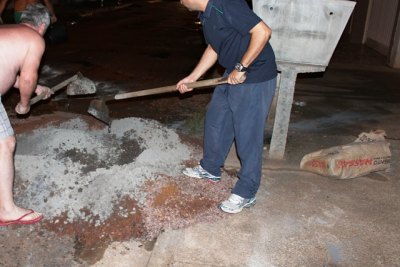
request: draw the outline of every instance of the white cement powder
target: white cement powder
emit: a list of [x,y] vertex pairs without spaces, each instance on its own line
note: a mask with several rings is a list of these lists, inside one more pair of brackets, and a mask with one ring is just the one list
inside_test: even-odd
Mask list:
[[[138,188],[145,180],[155,177],[160,173],[171,176],[177,175],[182,167],[182,162],[190,158],[191,151],[186,145],[182,144],[178,136],[173,130],[166,128],[157,122],[135,118],[129,118],[114,121],[109,129],[89,131],[87,123],[80,119],[73,119],[58,126],[51,126],[37,130],[30,134],[17,136],[18,144],[15,160],[16,172],[16,177],[21,185],[16,188],[16,198],[21,206],[30,207],[44,213],[47,220],[55,217],[67,212],[68,223],[78,218],[83,219],[98,225],[110,216],[113,211],[114,204],[127,195],[143,203],[146,196]],[[136,157],[132,156],[132,160],[122,165],[113,164],[109,166],[97,167],[92,167],[92,171],[83,171],[87,166],[77,158],[93,159],[92,165],[100,162],[105,163],[114,161],[121,153],[121,146],[122,140],[131,140],[139,144],[141,153]],[[99,218],[96,222],[91,221],[93,216],[87,217],[81,209],[88,209]],[[75,154],[75,159],[67,156],[72,150]],[[124,214],[136,211],[120,210]]]

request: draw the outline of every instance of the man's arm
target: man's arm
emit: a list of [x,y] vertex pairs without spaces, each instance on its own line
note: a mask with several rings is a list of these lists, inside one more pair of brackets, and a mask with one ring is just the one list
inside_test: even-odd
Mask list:
[[218,58],[217,54],[211,46],[212,45],[208,45],[203,54],[199,62],[195,68],[189,76],[195,81],[199,79],[203,74],[215,64]]
[[203,54],[199,62],[195,68],[191,73],[191,74],[177,83],[177,89],[181,92],[179,93],[183,93],[194,90],[192,89],[194,88],[188,88],[183,84],[197,81],[203,74],[215,64],[218,58],[218,55],[210,45],[208,45]]
[[[247,50],[244,54],[240,62],[244,67],[249,67],[252,63],[262,51],[269,40],[272,33],[272,30],[262,21],[261,21],[252,28],[249,32],[251,36],[250,42]],[[228,83],[235,84],[240,83],[244,81],[245,72],[239,72],[235,70],[231,72],[228,78]]]
[[37,86],[38,72],[41,60],[45,48],[44,39],[40,38],[30,46],[26,56],[22,68],[21,66],[20,74],[15,85],[19,89],[20,93],[20,101],[16,108],[17,113],[21,114],[25,114],[29,112],[30,108],[29,102],[32,94],[35,90]]

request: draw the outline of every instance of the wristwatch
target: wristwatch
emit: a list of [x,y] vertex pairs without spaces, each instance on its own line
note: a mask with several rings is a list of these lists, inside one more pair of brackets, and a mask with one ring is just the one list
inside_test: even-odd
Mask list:
[[237,64],[236,62],[235,69],[236,70],[240,72],[245,72],[249,69],[245,67],[239,62]]

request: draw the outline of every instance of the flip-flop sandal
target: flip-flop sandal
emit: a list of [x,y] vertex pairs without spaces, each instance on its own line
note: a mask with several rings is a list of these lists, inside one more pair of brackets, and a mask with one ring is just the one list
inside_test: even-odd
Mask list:
[[30,220],[23,220],[25,217],[35,212],[34,210],[30,209],[27,213],[23,215],[19,218],[15,220],[7,221],[1,221],[0,219],[0,226],[6,226],[16,224],[21,224],[25,225],[34,224],[42,220],[43,219],[43,215],[41,215],[38,217],[34,219]]

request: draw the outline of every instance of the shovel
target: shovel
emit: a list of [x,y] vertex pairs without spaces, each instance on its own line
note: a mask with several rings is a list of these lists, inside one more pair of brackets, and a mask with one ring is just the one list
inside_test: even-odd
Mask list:
[[[169,86],[161,87],[133,92],[117,94],[113,96],[107,96],[100,99],[96,99],[91,101],[88,109],[88,113],[103,122],[109,125],[110,121],[109,110],[106,104],[106,101],[114,100],[118,100],[137,97],[144,96],[152,95],[171,92],[176,92],[176,85],[171,85]],[[221,84],[227,83],[227,77],[213,78],[215,79],[204,80],[185,84],[189,88],[204,88]]]
[[[96,93],[96,87],[93,81],[85,77],[80,73],[78,73],[73,76],[52,87],[51,86],[51,91],[54,93],[68,85],[66,93],[71,96],[76,95],[81,95],[92,94]],[[30,105],[32,105],[38,102],[44,98],[45,94],[41,94],[36,96],[30,100]]]

